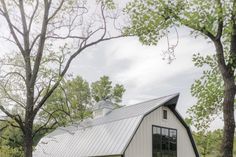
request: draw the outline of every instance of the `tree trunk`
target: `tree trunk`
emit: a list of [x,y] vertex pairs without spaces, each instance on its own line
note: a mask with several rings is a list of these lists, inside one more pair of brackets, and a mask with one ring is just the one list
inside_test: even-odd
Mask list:
[[223,46],[220,40],[220,39],[214,41],[215,46],[218,65],[220,71],[224,82],[224,91],[223,110],[224,127],[223,132],[223,138],[221,146],[222,152],[221,156],[224,157],[233,157],[233,151],[234,135],[235,127],[234,108],[234,103],[236,90],[235,85],[235,80],[233,67],[229,65],[226,65],[225,59]]
[[27,84],[27,104],[25,112],[25,125],[24,142],[24,156],[27,157],[32,157],[32,153],[33,139],[33,124],[34,120],[33,111],[34,91],[33,89],[35,88],[31,87],[31,89]]
[[24,136],[24,156],[27,157],[32,157],[32,150],[33,142],[32,135],[33,123],[29,122],[27,122],[29,123],[25,125],[28,126],[24,129],[26,129]]
[[223,109],[224,127],[223,137],[222,146],[222,157],[233,157],[233,149],[234,137],[235,127],[234,108],[235,90],[234,76],[227,82],[225,82],[225,89],[223,105]]

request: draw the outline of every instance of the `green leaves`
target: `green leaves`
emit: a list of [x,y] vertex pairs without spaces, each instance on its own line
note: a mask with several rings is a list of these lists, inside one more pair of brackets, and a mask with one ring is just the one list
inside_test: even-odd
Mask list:
[[149,45],[156,45],[159,40],[165,35],[165,31],[172,27],[173,25],[178,26],[184,26],[189,27],[193,31],[196,36],[202,35],[208,37],[209,32],[215,36],[216,36],[218,29],[218,23],[220,20],[224,20],[224,27],[227,28],[223,30],[224,40],[228,40],[230,33],[232,23],[229,18],[232,11],[232,1],[223,1],[222,4],[212,0],[207,1],[203,0],[193,0],[189,1],[179,0],[172,1],[172,0],[134,0],[128,4],[124,11],[129,14],[130,20],[130,26],[125,29],[125,33],[133,35],[138,36],[140,41],[144,44]]
[[17,149],[19,148],[12,148],[8,146],[1,146],[0,149],[0,156],[5,157],[23,157],[23,153],[22,150]]
[[88,82],[78,75],[77,77],[71,80],[64,81],[60,86],[52,95],[47,102],[42,112],[40,112],[39,117],[41,123],[47,122],[49,118],[50,120],[49,126],[53,126],[52,129],[58,126],[63,126],[69,123],[77,122],[91,116],[93,104],[101,100],[110,100],[119,107],[122,100],[122,97],[125,91],[123,85],[117,84],[113,86],[113,85],[108,76],[103,76],[97,81],[91,84],[91,87]]
[[91,84],[92,94],[93,100],[94,98],[95,102],[97,102],[101,100],[107,100],[111,98],[112,96],[112,83],[109,79],[109,77],[105,76],[104,76],[100,78],[100,80],[95,82]]
[[97,0],[98,4],[99,2],[101,3],[106,7],[108,8],[106,9],[113,10],[117,7],[116,6],[113,0]]
[[212,131],[206,132],[202,131],[195,133],[193,133],[193,136],[197,145],[198,150],[201,156],[205,157],[211,155],[211,156],[215,156],[219,155],[221,151],[220,146],[222,140],[223,134],[222,130],[217,130],[210,132]]
[[90,115],[89,105],[91,105],[90,102],[91,97],[90,94],[90,90],[88,82],[84,80],[80,77],[78,76],[72,80],[64,81],[60,86],[53,94],[49,99],[47,102],[43,112],[40,113],[39,116],[43,122],[47,121],[48,118],[53,117],[50,121],[51,121],[51,126],[56,119],[57,124],[53,127],[69,124],[67,123],[76,121],[81,120],[82,120]]
[[18,128],[14,128],[13,126],[17,125],[17,124],[13,122],[15,121],[9,120],[9,122],[5,121],[1,121],[0,124],[0,136],[1,134],[0,143],[0,156],[7,157],[23,157],[23,153],[21,145],[22,145],[23,137],[23,135],[20,129]]
[[109,100],[118,105],[122,100],[122,97],[125,91],[123,85],[116,84],[113,88],[112,83],[107,76],[104,76],[100,78],[100,80],[93,83],[92,83],[91,87],[92,97],[96,102],[103,100]]
[[216,71],[218,67],[217,66],[217,59],[215,55],[214,56],[208,55],[204,57],[200,55],[200,53],[196,54],[194,54],[192,60],[195,66],[199,68],[201,68],[205,66],[207,66],[211,68],[212,69],[216,69]]
[[126,28],[125,33],[138,36],[140,41],[144,44],[149,45],[156,45],[160,38],[161,38],[166,34],[166,30],[176,24],[175,19],[175,17],[178,13],[182,5],[182,1],[173,1],[151,0],[143,0],[145,1],[133,0],[135,1],[129,3],[126,8],[125,11],[126,12],[130,15],[131,25],[131,26]]
[[193,56],[193,61],[196,67],[204,68],[207,69],[203,71],[203,75],[197,80],[194,83],[191,88],[191,95],[197,98],[197,103],[191,107],[188,111],[192,120],[194,126],[199,130],[203,130],[208,128],[211,123],[222,111],[222,104],[224,91],[223,90],[223,85],[224,87],[223,81],[218,68],[217,65],[216,56],[211,56],[207,55],[206,57],[200,56],[200,54],[198,54]]
[[[202,77],[195,81],[191,89],[192,95],[197,98],[197,103],[188,110],[193,124],[198,130],[206,130],[214,119],[222,113],[222,103],[224,96],[227,100],[227,93],[224,95],[224,86],[233,86],[236,82],[231,78],[235,77],[236,58],[235,55],[235,40],[234,36],[236,31],[236,27],[233,27],[235,23],[236,6],[235,0],[229,0],[225,1],[221,0],[185,0],[138,0],[134,0],[128,4],[125,10],[129,15],[130,19],[130,26],[126,28],[125,33],[137,36],[142,43],[148,45],[156,45],[160,39],[167,34],[169,28],[175,25],[187,27],[191,29],[196,38],[200,35],[213,42],[217,52],[217,56],[209,56],[203,57],[198,54],[193,57],[193,61],[196,67],[203,68],[203,73]],[[233,156],[229,152],[233,149],[232,145],[233,134],[229,133],[235,131],[232,121],[227,118],[223,119],[225,124],[224,141],[228,141],[226,142],[222,143],[223,156]],[[227,109],[223,111],[224,117],[230,117],[235,116]],[[233,108],[233,103],[224,103],[225,109],[228,105]],[[224,81],[222,78],[223,75]]]

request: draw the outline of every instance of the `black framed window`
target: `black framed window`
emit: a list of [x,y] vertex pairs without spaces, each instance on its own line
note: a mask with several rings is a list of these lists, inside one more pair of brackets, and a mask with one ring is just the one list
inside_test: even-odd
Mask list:
[[168,128],[157,126],[153,126],[152,128],[153,150],[153,157],[177,157],[177,130],[175,129]]
[[167,110],[163,110],[163,119],[167,119]]

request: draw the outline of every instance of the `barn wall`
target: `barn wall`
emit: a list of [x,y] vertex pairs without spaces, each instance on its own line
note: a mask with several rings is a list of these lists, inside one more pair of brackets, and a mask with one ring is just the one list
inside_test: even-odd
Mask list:
[[[172,112],[169,108],[164,107],[160,107],[145,117],[140,125],[139,129],[137,131],[128,147],[125,152],[125,157],[152,157],[152,125],[156,125],[170,128],[174,128],[177,129],[177,157],[195,157],[194,148],[193,150],[192,145],[186,130],[185,128],[178,119]],[[168,119],[166,120],[162,119],[162,109],[166,109],[168,113]]]

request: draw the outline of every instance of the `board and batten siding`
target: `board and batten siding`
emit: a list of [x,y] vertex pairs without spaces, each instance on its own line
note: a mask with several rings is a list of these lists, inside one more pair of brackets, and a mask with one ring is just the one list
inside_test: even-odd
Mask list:
[[[124,157],[152,157],[152,125],[162,126],[165,127],[177,129],[177,157],[194,157],[196,156],[189,137],[187,132],[185,128],[182,124],[169,108],[165,107],[160,107],[149,114],[145,116],[139,127],[132,140],[129,144],[124,154]],[[163,109],[167,110],[168,114],[168,118],[167,120],[163,119],[162,115],[162,111]]]

